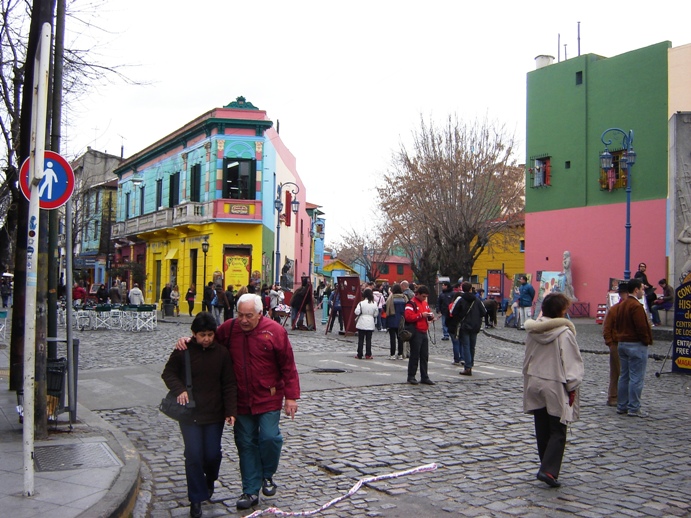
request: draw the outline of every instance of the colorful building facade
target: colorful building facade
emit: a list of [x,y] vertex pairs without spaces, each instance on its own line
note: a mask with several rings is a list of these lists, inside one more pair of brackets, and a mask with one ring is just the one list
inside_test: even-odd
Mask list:
[[[117,221],[112,234],[118,245],[120,262],[143,261],[146,279],[142,288],[147,302],[158,302],[164,284],[178,285],[182,296],[192,284],[196,290],[196,308],[200,310],[202,287],[211,282],[236,289],[249,284],[271,283],[276,275],[276,228],[280,226],[281,275],[291,290],[300,280],[300,272],[308,269],[310,248],[310,219],[306,211],[306,190],[297,173],[295,158],[284,145],[265,112],[240,97],[223,108],[214,108],[124,161],[115,172],[119,178]],[[278,186],[289,182],[291,188],[282,190],[282,211],[276,211]]]
[[606,148],[601,139],[603,132],[612,127],[634,132],[633,146],[638,157],[632,169],[630,268],[632,278],[640,262],[646,263],[648,279],[653,284],[667,275],[668,149],[668,121],[672,110],[684,109],[670,95],[684,81],[688,92],[690,74],[674,74],[669,63],[688,68],[689,60],[676,54],[668,41],[609,58],[589,54],[541,67],[529,73],[527,83],[527,143],[525,271],[534,275],[541,271],[561,272],[564,251],[570,251],[574,293],[579,302],[590,304],[590,315],[594,316],[598,304],[605,302],[610,278],[623,278],[625,267],[626,169],[619,162],[625,147],[616,132],[607,133],[605,140],[613,140],[608,149],[614,157],[615,167],[609,174],[600,168],[600,153]]

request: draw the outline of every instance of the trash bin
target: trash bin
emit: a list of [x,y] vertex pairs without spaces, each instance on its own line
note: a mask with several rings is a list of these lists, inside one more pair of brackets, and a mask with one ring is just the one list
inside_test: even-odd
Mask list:
[[175,305],[171,303],[163,303],[164,316],[168,317],[169,316],[171,317],[175,315],[174,314]]
[[47,412],[49,421],[57,421],[58,415],[65,410],[65,403],[67,360],[65,357],[57,359],[48,358],[47,363],[46,383],[47,387]]

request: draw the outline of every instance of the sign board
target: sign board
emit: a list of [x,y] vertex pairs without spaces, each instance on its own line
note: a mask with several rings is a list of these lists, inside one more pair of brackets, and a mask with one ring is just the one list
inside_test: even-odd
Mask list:
[[674,304],[674,315],[673,360],[672,371],[680,373],[691,374],[691,282],[684,282],[676,290]]
[[[73,170],[67,161],[60,155],[51,151],[45,151],[44,160],[44,172],[43,177],[38,186],[37,191],[39,195],[39,208],[49,210],[58,208],[65,204],[73,193],[75,185],[75,179]],[[20,189],[26,198],[30,199],[31,193],[30,184],[29,157],[23,163],[20,169],[19,177]]]

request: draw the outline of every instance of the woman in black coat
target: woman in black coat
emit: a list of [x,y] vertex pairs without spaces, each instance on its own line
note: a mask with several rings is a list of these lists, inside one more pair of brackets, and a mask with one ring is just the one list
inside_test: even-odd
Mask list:
[[[193,400],[195,401],[195,413],[192,421],[179,423],[185,446],[185,467],[189,499],[191,503],[190,515],[194,518],[202,517],[201,502],[210,499],[214,491],[214,483],[218,477],[222,457],[221,450],[221,439],[225,423],[233,425],[237,414],[237,385],[231,358],[227,348],[215,342],[216,320],[209,312],[201,312],[194,319],[191,327],[194,337],[186,344],[190,355]],[[169,389],[177,394],[178,404],[185,405],[190,401],[186,385],[185,351],[174,350],[165,366],[162,377]]]

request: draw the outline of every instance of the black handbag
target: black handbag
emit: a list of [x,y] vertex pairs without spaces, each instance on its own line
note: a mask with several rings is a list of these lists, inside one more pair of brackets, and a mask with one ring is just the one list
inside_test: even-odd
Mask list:
[[169,391],[165,398],[163,398],[159,406],[159,410],[171,419],[184,423],[193,421],[196,404],[193,398],[192,387],[191,364],[189,349],[185,351],[186,390],[190,401],[186,405],[182,405],[177,402],[177,395],[173,391]]
[[[404,342],[408,342],[411,340],[416,329],[416,324],[406,322],[404,315],[401,315],[399,323],[398,334],[399,338]],[[415,311],[417,311],[417,306],[412,300],[408,302],[411,304]]]

